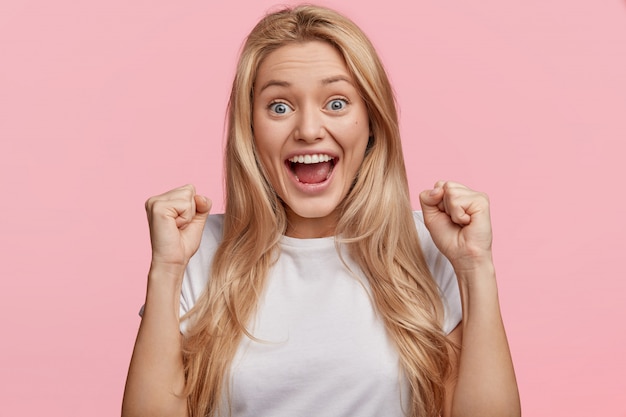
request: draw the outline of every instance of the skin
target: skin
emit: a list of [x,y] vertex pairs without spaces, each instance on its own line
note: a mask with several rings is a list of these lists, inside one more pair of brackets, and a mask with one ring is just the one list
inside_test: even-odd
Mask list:
[[[306,238],[329,236],[334,235],[334,226],[337,220],[337,207],[346,196],[364,157],[369,135],[369,119],[366,107],[339,52],[328,43],[316,41],[285,46],[269,54],[260,65],[255,84],[253,110],[253,124],[255,141],[258,154],[273,187],[286,205],[288,222],[287,236]],[[328,154],[334,157],[335,165],[330,178],[323,185],[306,186],[296,180],[285,161],[293,155]]]
[[512,361],[499,306],[495,270],[492,259],[492,234],[488,197],[483,193],[474,191],[459,183],[440,181],[430,190],[423,191],[420,195],[420,201],[426,225],[437,247],[452,263],[458,280],[463,310],[463,321],[447,336],[461,348],[451,354],[454,370],[447,384],[443,417],[509,416],[516,417],[521,415],[520,400]]
[[131,360],[123,399],[122,417],[153,416],[188,416],[186,399],[178,395],[183,391],[185,378],[182,357],[182,338],[179,328],[179,301],[184,270],[189,260],[199,247],[202,232],[212,203],[206,198],[196,194],[195,188],[190,184],[151,198],[145,204],[150,230],[152,253],[144,311]]
[[[310,42],[294,48],[287,46],[272,52],[260,67],[253,111],[255,138],[260,158],[268,173],[270,181],[288,207],[289,235],[297,237],[315,237],[332,235],[336,224],[336,208],[345,196],[362,160],[369,134],[367,113],[361,100],[353,96],[354,87],[350,78],[329,83],[320,81],[344,77],[345,66],[333,49],[319,42]],[[451,262],[457,275],[463,309],[463,320],[448,337],[461,348],[451,353],[453,372],[447,383],[443,417],[516,417],[521,414],[518,390],[508,344],[501,317],[491,248],[492,236],[488,196],[455,182],[441,181],[419,195],[425,222],[438,248]],[[152,258],[144,313],[130,365],[122,409],[123,417],[150,416],[187,416],[186,401],[178,395],[183,389],[184,381],[178,313],[180,293],[184,270],[190,258],[198,249],[202,232],[211,204],[207,198],[197,194],[193,186],[187,185],[148,199],[146,205],[152,248]],[[331,152],[339,160],[330,182],[319,190],[307,190],[295,184],[283,163],[293,152]],[[344,109],[326,105],[339,96],[350,104]],[[282,101],[291,111],[284,112],[271,103]]]

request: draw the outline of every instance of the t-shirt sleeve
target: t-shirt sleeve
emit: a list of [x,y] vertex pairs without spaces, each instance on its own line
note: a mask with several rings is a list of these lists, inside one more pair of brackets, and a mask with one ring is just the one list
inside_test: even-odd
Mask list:
[[422,212],[416,211],[414,214],[414,218],[420,240],[423,253],[428,266],[433,277],[438,286],[444,309],[444,317],[443,330],[445,334],[449,334],[461,321],[462,317],[462,310],[459,290],[455,272],[451,264],[448,260],[438,249],[435,245],[428,230],[425,225]]
[[[214,255],[221,240],[222,235],[223,215],[212,215],[207,219],[198,251],[193,255],[188,264],[185,271],[181,289],[180,306],[180,316],[182,317],[191,310],[207,287],[211,266]],[[181,332],[184,334],[190,325],[189,319],[181,320],[180,327]]]
[[[209,216],[204,228],[199,248],[190,260],[185,270],[181,289],[179,314],[181,318],[192,309],[198,299],[206,289],[213,257],[221,239],[222,235],[223,215],[218,214]],[[180,321],[180,327],[181,333],[185,333],[189,326],[189,318]],[[140,309],[139,315],[143,316],[144,306]]]

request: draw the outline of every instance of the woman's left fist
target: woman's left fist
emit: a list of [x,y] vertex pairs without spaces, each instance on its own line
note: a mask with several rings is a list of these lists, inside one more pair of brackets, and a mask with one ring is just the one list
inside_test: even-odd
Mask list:
[[420,201],[423,212],[425,224],[430,232],[434,242],[438,248],[450,261],[455,269],[472,269],[479,263],[486,261],[491,262],[492,233],[489,209],[489,200],[486,194],[472,190],[461,184],[448,181],[438,181],[432,190],[423,191],[420,195]]

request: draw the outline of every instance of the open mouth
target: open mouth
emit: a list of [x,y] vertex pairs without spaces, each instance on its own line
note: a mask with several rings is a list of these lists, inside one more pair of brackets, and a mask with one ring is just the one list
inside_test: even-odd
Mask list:
[[294,156],[285,161],[286,164],[294,175],[297,181],[306,184],[318,184],[327,180],[330,176],[335,165],[335,158],[326,154],[314,154],[310,155],[300,155]]

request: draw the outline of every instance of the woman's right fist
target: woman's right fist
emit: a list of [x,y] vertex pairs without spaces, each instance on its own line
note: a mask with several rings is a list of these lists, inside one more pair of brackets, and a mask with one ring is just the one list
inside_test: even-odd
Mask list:
[[149,224],[152,249],[152,266],[179,267],[184,268],[193,254],[198,250],[203,230],[212,202],[205,197],[197,194],[193,185],[185,185],[162,194],[149,198],[145,204]]

